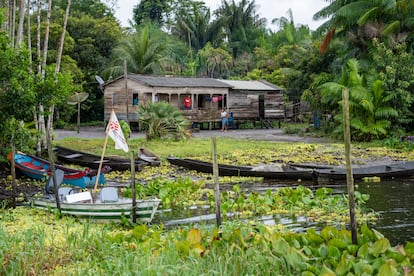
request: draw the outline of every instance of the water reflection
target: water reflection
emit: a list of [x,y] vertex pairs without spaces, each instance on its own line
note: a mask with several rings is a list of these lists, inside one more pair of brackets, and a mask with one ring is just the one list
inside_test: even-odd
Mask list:
[[[383,234],[394,245],[399,243],[403,244],[408,241],[414,241],[414,179],[407,179],[405,180],[383,180],[378,183],[355,182],[355,190],[365,194],[369,194],[370,198],[365,206],[369,210],[373,210],[381,215],[376,224],[370,226]],[[214,208],[209,208],[209,206],[199,206],[181,210],[165,210],[158,214],[154,222],[162,222],[167,226],[191,223],[214,224],[215,220]],[[303,185],[313,189],[320,187],[329,187],[333,189],[335,193],[346,193],[347,191],[345,183],[337,183],[327,182],[316,185],[314,183],[298,182],[268,182],[264,183],[245,183],[240,185],[242,191],[247,192],[256,191],[258,192],[270,189],[274,190],[280,187]],[[267,224],[276,225],[281,223],[284,227],[297,232],[301,232],[311,227],[321,228],[322,226],[308,221],[305,217],[278,216],[265,216],[255,219]],[[220,186],[222,190],[232,190],[232,185],[229,184]]]
[[392,244],[403,243],[410,241],[414,241],[414,180],[410,179],[400,180],[385,180],[378,183],[358,183],[355,189],[362,193],[366,193],[370,195],[370,200],[367,202],[366,207],[380,213],[381,216],[376,226],[371,226],[382,233],[390,240]]

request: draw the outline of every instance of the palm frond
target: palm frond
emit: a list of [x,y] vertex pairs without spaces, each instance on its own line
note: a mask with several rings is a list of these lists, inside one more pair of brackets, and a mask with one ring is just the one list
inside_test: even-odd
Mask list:
[[375,18],[376,16],[379,11],[380,8],[378,7],[373,7],[367,11],[360,17],[359,18],[357,22],[359,26],[363,26],[364,25],[370,20],[376,19]]
[[400,29],[401,24],[399,20],[396,20],[386,25],[382,31],[382,35],[386,36],[391,35],[391,34],[399,31]]

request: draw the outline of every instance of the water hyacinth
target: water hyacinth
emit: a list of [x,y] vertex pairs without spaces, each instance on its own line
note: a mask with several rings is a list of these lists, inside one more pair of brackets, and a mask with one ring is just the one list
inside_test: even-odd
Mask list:
[[220,229],[213,227],[183,227],[167,230],[160,226],[138,225],[129,229],[113,225],[91,224],[74,220],[70,218],[54,219],[52,214],[20,207],[13,210],[3,210],[0,231],[0,242],[3,249],[0,253],[1,273],[8,275],[18,274],[79,275],[136,274],[140,275],[167,274],[193,275],[208,274],[230,275],[245,274],[283,274],[319,275],[323,274],[342,275],[349,273],[356,275],[410,275],[413,269],[414,243],[410,242],[403,246],[392,247],[381,234],[365,225],[361,226],[358,233],[359,241],[357,245],[352,244],[350,231],[328,226],[319,232],[314,229],[310,229],[303,233],[283,231],[276,227],[256,223],[234,222],[225,222]]

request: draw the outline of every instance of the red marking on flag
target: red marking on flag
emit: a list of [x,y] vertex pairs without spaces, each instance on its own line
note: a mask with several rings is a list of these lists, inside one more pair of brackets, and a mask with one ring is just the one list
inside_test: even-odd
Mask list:
[[118,121],[113,122],[113,120],[110,124],[110,128],[115,131],[118,131],[119,127],[119,125]]

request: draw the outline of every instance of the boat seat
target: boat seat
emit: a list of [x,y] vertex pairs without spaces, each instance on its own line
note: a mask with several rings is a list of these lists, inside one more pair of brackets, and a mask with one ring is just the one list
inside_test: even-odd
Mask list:
[[112,187],[105,187],[101,189],[100,196],[100,201],[103,202],[117,202],[118,200],[118,193],[116,188]]
[[37,165],[32,162],[21,162],[22,165],[26,167],[30,168],[34,170],[43,171],[45,171],[44,167]]
[[60,187],[58,190],[58,194],[61,200],[65,199],[66,195],[70,194],[73,189],[74,188],[68,187]]
[[[45,188],[45,192],[48,194],[54,194],[55,192],[54,188],[53,177],[51,176],[49,176],[48,180],[47,180]],[[64,177],[64,171],[59,169],[55,170],[57,185],[58,190],[63,181]]]
[[77,153],[74,154],[66,155],[63,157],[71,159],[76,158],[83,156],[83,154]]
[[68,203],[92,203],[92,196],[90,192],[88,191],[86,192],[81,192],[73,194],[70,194],[66,195],[66,199]]

